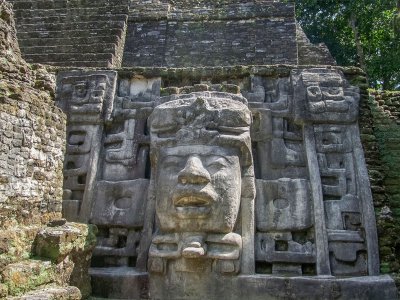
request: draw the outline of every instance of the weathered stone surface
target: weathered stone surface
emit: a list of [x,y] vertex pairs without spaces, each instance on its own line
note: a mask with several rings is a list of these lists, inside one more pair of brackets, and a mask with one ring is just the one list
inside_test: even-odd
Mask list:
[[63,260],[72,252],[82,252],[90,250],[95,244],[95,231],[94,227],[76,223],[68,223],[64,225],[56,227],[47,227],[41,230],[36,236],[34,253],[40,257],[47,258],[55,262],[59,262]]
[[397,164],[399,158],[397,149],[399,132],[398,126],[399,96],[399,92],[383,92],[371,91],[371,97],[368,98],[366,93],[362,104],[360,124],[362,136],[361,137],[366,154],[367,163],[371,180],[371,186],[374,198],[374,202],[377,214],[377,223],[380,245],[381,267],[381,272],[391,274],[395,279],[398,284],[400,281],[400,268],[398,250],[399,239],[396,233],[399,227],[399,196],[399,175],[396,169],[392,167]]
[[[52,101],[55,85],[53,76],[44,67],[27,65],[21,58],[17,45],[10,8],[1,1],[2,56],[0,94],[3,104],[0,117],[2,157],[0,180],[0,200],[7,204],[1,214],[0,267],[0,297],[15,296],[49,299],[80,298],[77,290],[66,285],[78,286],[84,298],[90,294],[88,271],[91,250],[95,246],[92,264],[93,294],[98,297],[133,299],[264,298],[310,299],[315,298],[395,298],[393,282],[388,277],[374,277],[379,271],[377,240],[371,194],[357,126],[359,101],[365,96],[365,79],[357,68],[321,67],[296,67],[298,63],[324,64],[330,58],[323,46],[312,46],[299,28],[296,34],[293,1],[150,1],[47,1],[13,0],[18,16],[19,34],[25,55],[30,59],[60,66],[119,66],[124,51],[124,65],[152,67],[116,70],[87,69],[57,72],[57,104],[67,115],[68,126],[65,131],[65,117]],[[378,222],[390,233],[395,231],[396,191],[390,203],[387,192],[397,184],[395,172],[378,168],[371,173],[374,194],[382,206]],[[98,224],[97,242],[94,246],[94,227],[68,223],[60,219],[61,167],[64,140],[67,153],[64,166],[63,212],[66,219]],[[383,239],[382,253],[391,264],[382,264],[383,269],[397,270],[393,240]],[[375,147],[381,127],[366,128],[361,138]],[[396,121],[395,100],[377,102]],[[386,151],[396,151],[396,134],[383,143]],[[249,64],[289,63],[294,65],[266,66]],[[382,119],[382,128],[392,129],[390,121]],[[42,285],[48,283],[59,287],[44,290]],[[48,260],[31,260],[35,254]],[[193,68],[170,68],[176,66],[197,66]],[[393,161],[385,155],[383,161]]]
[[117,67],[121,65],[129,5],[129,0],[110,1],[106,0],[98,1],[69,1],[65,0],[57,1],[25,1],[11,0],[16,14],[18,37],[24,57],[30,63],[44,63],[59,66]]
[[[357,131],[358,106],[359,96],[356,89],[348,83],[339,68],[294,69],[289,67],[278,70],[267,67],[221,68],[215,76],[216,69],[190,70],[135,69],[135,75],[126,70],[118,72],[115,95],[110,97],[108,114],[98,115],[96,120],[104,129],[99,143],[106,151],[102,153],[101,148],[91,148],[99,155],[95,164],[88,165],[98,176],[93,184],[81,183],[86,187],[97,185],[92,195],[90,220],[99,226],[98,242],[94,253],[92,277],[102,284],[94,284],[94,294],[103,297],[111,294],[126,298],[128,292],[111,292],[113,285],[141,286],[148,279],[141,272],[150,271],[150,294],[156,298],[164,292],[159,287],[167,284],[177,290],[194,285],[188,295],[201,294],[202,287],[213,285],[222,277],[246,274],[269,274],[275,276],[331,275],[338,276],[374,275],[378,273],[377,242],[369,186]],[[237,204],[238,195],[233,186],[257,186],[256,215],[249,205]],[[212,180],[213,164],[220,161],[220,156],[226,160],[225,171]],[[251,139],[243,143],[244,128],[251,125]],[[237,170],[245,168],[239,173],[254,174],[239,183]],[[126,269],[117,281],[110,270]],[[78,148],[86,149],[83,140],[75,138]],[[84,83],[93,73],[80,73]],[[248,103],[239,93],[247,97],[252,117],[244,106]],[[64,106],[68,111],[68,101],[74,97],[65,97]],[[208,182],[220,185],[223,189],[207,186]],[[201,82],[191,86],[187,84],[195,78]],[[231,199],[230,203],[219,208],[224,199]],[[234,75],[229,82],[215,83]],[[87,84],[82,96],[91,90]],[[155,146],[149,153],[149,141]],[[251,195],[241,190],[241,197]],[[250,164],[250,156],[254,156],[254,164]],[[66,76],[61,72],[59,82]],[[188,191],[179,187],[189,185]],[[352,75],[355,70],[344,70]],[[212,212],[226,217],[215,217]],[[151,175],[148,192],[146,186]],[[74,130],[74,120],[69,127]],[[274,78],[277,71],[280,78]]]
[[83,298],[78,288],[70,286],[66,287],[48,286],[48,287],[27,293],[21,296],[13,297],[7,297],[7,300],[79,300]]
[[[87,269],[95,239],[92,227],[84,224],[65,224],[65,220],[58,222],[61,218],[62,171],[65,143],[66,116],[54,103],[55,76],[47,71],[45,67],[38,65],[28,65],[21,57],[16,38],[11,5],[2,0],[0,4],[0,30],[1,38],[0,99],[0,146],[1,150],[0,161],[0,292],[0,298],[25,299],[79,299],[90,294],[90,280]],[[77,284],[82,290],[82,294],[78,288],[67,286],[75,283],[71,276],[81,281]],[[43,289],[47,284],[52,284],[47,289]],[[49,223],[52,227],[45,227]]]
[[0,33],[4,38],[1,43],[0,95],[1,99],[0,118],[0,142],[1,154],[0,175],[1,179],[0,188],[0,201],[2,205],[2,212],[0,218],[0,227],[5,228],[18,225],[39,224],[45,224],[53,218],[60,217],[61,196],[60,183],[63,177],[61,168],[63,156],[65,127],[65,118],[61,111],[54,106],[52,96],[54,92],[54,75],[50,74],[41,66],[29,66],[22,60],[16,39],[11,7],[8,3],[2,0],[1,5]]
[[335,60],[330,53],[328,47],[324,43],[312,44],[299,24],[297,24],[297,39],[298,47],[299,65],[335,65],[337,64]]

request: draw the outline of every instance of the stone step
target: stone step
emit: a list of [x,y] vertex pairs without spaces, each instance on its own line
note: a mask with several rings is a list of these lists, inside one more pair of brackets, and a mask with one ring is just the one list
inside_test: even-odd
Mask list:
[[57,275],[56,266],[49,261],[46,261],[29,259],[24,261],[7,265],[1,273],[3,285],[7,288],[8,294],[12,296],[16,296],[20,295],[37,288],[37,287],[54,282]]
[[89,54],[83,53],[54,53],[52,54],[28,54],[24,55],[24,58],[30,61],[39,61],[37,60],[46,61],[70,61],[68,62],[75,61],[85,61],[108,60],[112,60],[114,56],[110,53],[93,53]]
[[[82,61],[73,61],[69,62],[61,61],[46,61],[46,64],[49,65],[61,67],[75,67],[79,68],[83,67],[90,68],[109,68],[114,67],[111,61],[106,60],[90,61],[84,60]],[[33,61],[31,61],[31,63],[36,63]],[[38,61],[37,63],[42,63]]]
[[80,300],[82,296],[78,288],[71,286],[64,287],[56,286],[48,286],[29,292],[21,296],[12,297],[8,297],[7,300]]
[[[114,44],[119,42],[120,38],[116,36],[104,35],[98,35],[100,36],[86,37],[85,38],[79,37],[55,38],[46,38],[45,42],[45,46],[53,46],[72,45],[80,45],[103,44],[110,44],[108,43]],[[25,47],[43,46],[44,44],[43,38],[29,38],[25,39],[19,39],[20,48],[25,49]]]
[[92,297],[99,299],[103,298],[108,299],[133,299],[137,300],[144,299],[149,299],[148,290],[148,273],[138,271],[134,268],[124,267],[114,267],[112,268],[92,268],[89,270],[92,280]]
[[19,24],[35,24],[42,23],[46,24],[51,23],[56,23],[79,22],[94,22],[92,21],[101,22],[106,22],[123,20],[127,18],[128,14],[117,14],[113,15],[75,15],[77,16],[71,15],[58,15],[52,16],[36,17],[34,14],[26,18],[19,18],[18,21]]
[[106,7],[119,6],[123,6],[128,7],[128,0],[98,0],[95,2],[92,0],[37,0],[33,1],[21,0],[12,0],[13,5],[15,10],[23,9],[27,10],[38,9],[44,9],[46,10],[57,9],[78,8],[76,7],[85,8]]
[[66,30],[42,31],[30,32],[18,31],[17,35],[19,39],[40,38],[44,39],[47,38],[63,38],[84,37],[89,38],[89,37],[101,35],[112,35],[122,37],[124,30],[121,28],[111,28],[104,30],[93,29],[83,30]]
[[37,9],[33,10],[25,9],[15,9],[15,16],[18,22],[18,18],[31,18],[33,15],[37,17],[63,16],[67,15],[70,16],[94,16],[98,15],[103,16],[109,15],[122,14],[127,13],[127,6],[120,6],[116,5],[114,6],[104,7],[99,5],[99,7],[89,7],[61,9]]
[[95,21],[89,22],[71,22],[70,19],[68,23],[49,23],[43,24],[42,22],[34,24],[20,24],[17,29],[22,32],[50,31],[69,30],[107,30],[115,28],[120,28],[124,27],[126,23],[125,20],[111,21],[103,21],[99,22]]
[[115,43],[104,43],[101,48],[93,47],[93,45],[70,45],[44,46],[24,47],[24,55],[35,54],[44,54],[61,53],[59,52],[66,53],[99,53],[101,50],[101,53],[115,53],[117,46]]

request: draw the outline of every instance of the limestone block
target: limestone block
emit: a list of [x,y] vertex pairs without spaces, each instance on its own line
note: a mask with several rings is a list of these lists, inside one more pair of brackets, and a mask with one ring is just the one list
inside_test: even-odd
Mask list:
[[47,227],[40,231],[36,237],[35,254],[41,257],[47,258],[55,262],[61,262],[67,256],[74,252],[85,252],[93,249],[96,240],[95,237],[96,227],[92,225],[87,225],[75,223],[67,223],[64,225],[53,227]]
[[309,228],[313,225],[312,215],[313,215],[309,185],[308,181],[299,179],[292,180],[288,178],[282,178],[275,181],[256,180],[257,191],[256,202],[256,222],[257,230],[264,232],[273,231],[300,231]]
[[122,181],[118,182],[100,181],[97,183],[95,199],[96,199],[96,206],[92,211],[92,215],[91,219],[94,224],[112,226],[122,226],[132,228],[142,227],[144,222],[144,217],[145,205],[147,197],[147,192],[149,180],[145,179],[136,179],[138,180]]
[[62,287],[60,286],[51,286],[50,286],[33,291],[27,293],[21,296],[13,297],[7,297],[6,300],[64,300],[78,300],[82,299],[82,295],[78,288],[73,286]]
[[8,288],[8,295],[20,295],[37,287],[41,285],[47,284],[55,281],[57,275],[55,266],[50,261],[32,260],[27,260],[9,265],[1,272],[2,277],[2,281]]

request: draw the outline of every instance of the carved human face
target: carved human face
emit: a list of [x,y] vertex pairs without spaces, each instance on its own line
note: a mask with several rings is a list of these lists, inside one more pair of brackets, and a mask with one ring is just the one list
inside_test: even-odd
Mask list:
[[229,148],[213,146],[192,145],[194,146],[179,146],[160,149],[155,181],[156,193],[156,212],[162,230],[172,232],[232,232],[235,224],[239,210],[241,193],[241,172],[238,151]]

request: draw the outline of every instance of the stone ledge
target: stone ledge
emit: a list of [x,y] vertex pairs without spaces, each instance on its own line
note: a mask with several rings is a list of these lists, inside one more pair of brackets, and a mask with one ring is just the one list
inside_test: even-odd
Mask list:
[[[195,276],[181,283],[183,286],[183,295],[176,294],[179,289],[175,289],[167,282],[163,282],[164,287],[157,290],[168,291],[169,295],[151,295],[151,299],[155,300],[168,299],[180,300],[187,299],[193,300],[198,299],[216,300],[221,299],[240,300],[244,299],[251,300],[283,300],[297,300],[302,299],[307,300],[316,299],[371,299],[390,300],[397,299],[397,291],[393,280],[388,276],[380,276],[337,278],[329,276],[325,277],[280,277],[264,275],[250,275],[233,278],[226,277],[212,280],[220,280],[221,282],[217,284],[218,288],[209,290],[196,291],[192,290],[196,283]],[[186,286],[192,288],[190,291],[185,289]],[[188,282],[191,280],[195,281],[192,283]]]

